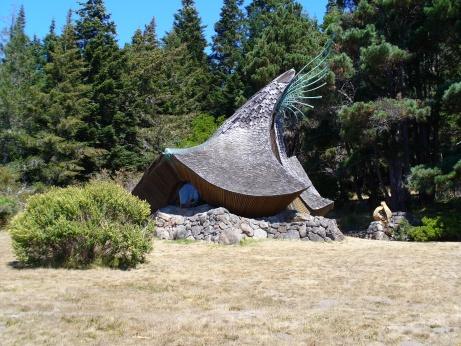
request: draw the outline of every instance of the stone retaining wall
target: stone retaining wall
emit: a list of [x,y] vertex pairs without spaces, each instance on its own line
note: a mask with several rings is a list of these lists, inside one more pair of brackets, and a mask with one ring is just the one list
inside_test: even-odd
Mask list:
[[245,238],[264,239],[264,238],[308,240],[313,241],[325,241],[342,240],[344,237],[337,225],[335,220],[298,213],[291,211],[286,211],[271,217],[256,219],[245,218],[233,214],[224,208],[213,208],[207,205],[203,205],[195,208],[183,209],[171,206],[162,209],[154,214],[157,236],[162,239],[180,239],[201,240],[226,244],[234,244]]
[[[368,239],[381,240],[395,240],[394,235],[399,229],[400,225],[402,222],[411,220],[413,224],[417,222],[411,215],[405,212],[393,212],[390,222],[387,227],[379,221],[375,221],[371,222],[367,230],[358,236]],[[398,239],[401,240],[409,240],[407,239]]]

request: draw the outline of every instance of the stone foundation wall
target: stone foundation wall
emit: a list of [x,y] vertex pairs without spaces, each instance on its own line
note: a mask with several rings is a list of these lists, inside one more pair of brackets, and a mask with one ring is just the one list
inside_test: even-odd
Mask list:
[[224,208],[213,208],[207,205],[203,205],[195,208],[183,209],[171,206],[162,209],[154,214],[157,236],[162,239],[180,239],[201,240],[226,244],[235,244],[246,238],[262,239],[266,238],[307,240],[314,241],[325,241],[342,240],[344,237],[337,225],[335,220],[298,213],[291,211],[286,211],[271,217],[256,219],[245,218],[233,214]]
[[400,225],[403,221],[407,221],[411,220],[413,224],[417,221],[405,212],[393,212],[390,222],[386,227],[381,221],[375,221],[371,222],[366,232],[362,232],[359,236],[363,238],[377,240],[395,240],[393,235],[399,230]]

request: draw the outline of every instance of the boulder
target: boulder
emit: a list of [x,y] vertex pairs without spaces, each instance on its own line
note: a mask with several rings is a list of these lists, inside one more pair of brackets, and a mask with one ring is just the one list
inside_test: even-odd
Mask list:
[[287,232],[282,234],[282,239],[295,240],[300,239],[300,235],[298,231],[293,229],[289,229]]
[[253,238],[256,239],[264,239],[268,237],[268,233],[265,231],[261,229],[257,229],[255,230],[254,231]]
[[238,230],[234,228],[230,228],[222,231],[219,236],[219,243],[222,244],[227,245],[238,244],[242,238],[242,234]]
[[252,227],[247,223],[246,224],[245,222],[240,224],[240,228],[244,234],[245,234],[250,237],[252,237],[254,233],[254,231]]

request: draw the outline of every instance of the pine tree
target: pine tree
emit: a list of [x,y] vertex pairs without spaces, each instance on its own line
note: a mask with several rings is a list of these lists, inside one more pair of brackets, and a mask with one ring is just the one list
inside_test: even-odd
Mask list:
[[164,98],[162,104],[162,108],[165,114],[183,115],[203,111],[208,109],[210,84],[211,77],[208,65],[203,62],[200,63],[192,58],[186,45],[182,43],[176,31],[171,31],[164,39],[164,51],[166,63],[163,70],[164,76],[163,89],[170,95]]
[[244,87],[237,70],[241,66],[243,58],[243,46],[245,37],[244,26],[244,18],[243,13],[240,8],[244,0],[225,0],[221,10],[220,19],[215,25],[216,34],[213,38],[212,51],[211,57],[213,64],[215,75],[216,84],[213,98],[215,113],[219,113],[229,115],[243,103],[244,99],[243,95]]
[[166,81],[165,88],[169,88],[171,96],[164,101],[163,108],[167,114],[175,114],[182,115],[197,112],[208,109],[209,106],[211,77],[209,65],[204,50],[207,44],[203,32],[203,27],[193,0],[183,0],[181,9],[175,14],[173,26],[173,30],[166,35],[163,40],[164,44],[164,51],[169,62],[165,67],[165,75]]
[[255,0],[247,7],[248,15],[248,38],[245,48],[245,59],[243,65],[243,77],[249,88],[246,95],[251,95],[281,73],[289,69],[294,68],[298,70],[320,51],[325,39],[319,31],[317,25],[314,21],[303,14],[301,5],[293,0]]
[[74,28],[71,19],[71,11],[69,11],[63,32],[60,37],[55,36],[54,45],[47,45],[47,55],[49,60],[45,67],[46,86],[43,90],[41,100],[40,128],[35,137],[37,151],[33,158],[35,165],[26,165],[27,170],[23,173],[28,181],[40,181],[55,185],[66,185],[78,179],[85,178],[95,166],[95,162],[100,152],[89,145],[89,124],[86,122],[91,113],[93,106],[89,98],[91,88],[83,83],[87,68],[80,53]]
[[155,17],[152,17],[152,18],[149,24],[145,26],[143,33],[144,40],[145,44],[152,48],[156,48],[159,44],[157,36],[156,27],[156,22]]
[[30,40],[25,33],[26,20],[24,7],[22,6],[19,11],[17,18],[14,21],[9,34],[9,40],[2,50],[3,60],[0,66],[0,149],[1,156],[0,159],[2,163],[7,163],[24,157],[27,145],[30,141],[30,133],[32,125],[32,114],[36,94],[33,90],[33,85],[40,82],[40,76],[36,70],[38,58],[35,54],[35,50]]
[[115,24],[111,21],[110,16],[106,11],[103,0],[89,0],[84,3],[80,3],[81,7],[77,12],[79,16],[76,27],[79,44],[83,52],[84,59],[88,65],[86,77],[92,88],[92,95],[91,99],[95,105],[94,110],[88,120],[92,128],[91,134],[94,146],[107,151],[106,161],[104,166],[113,169],[130,166],[136,161],[136,149],[138,144],[136,138],[136,118],[127,117],[123,109],[123,86],[122,75],[125,65],[125,61],[122,53],[118,48],[115,37],[116,33]]
[[188,51],[194,60],[199,63],[204,63],[206,57],[204,50],[207,44],[203,31],[205,27],[201,24],[201,20],[196,9],[194,0],[182,0],[182,7],[174,16],[173,30],[182,44],[186,45]]
[[51,62],[51,56],[47,53],[54,50],[54,47],[58,38],[55,32],[56,27],[56,23],[54,19],[53,19],[50,25],[49,31],[44,40],[43,45],[44,53],[43,55],[44,63]]

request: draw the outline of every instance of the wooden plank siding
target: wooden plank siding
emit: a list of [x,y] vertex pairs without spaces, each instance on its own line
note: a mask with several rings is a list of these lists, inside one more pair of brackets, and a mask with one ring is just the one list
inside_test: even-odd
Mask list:
[[241,194],[226,190],[211,184],[191,170],[186,166],[177,160],[173,159],[176,168],[182,180],[191,182],[199,191],[203,200],[212,205],[221,206],[238,215],[251,217],[270,216],[275,214],[285,209],[300,193],[286,195],[266,196],[254,196]]

